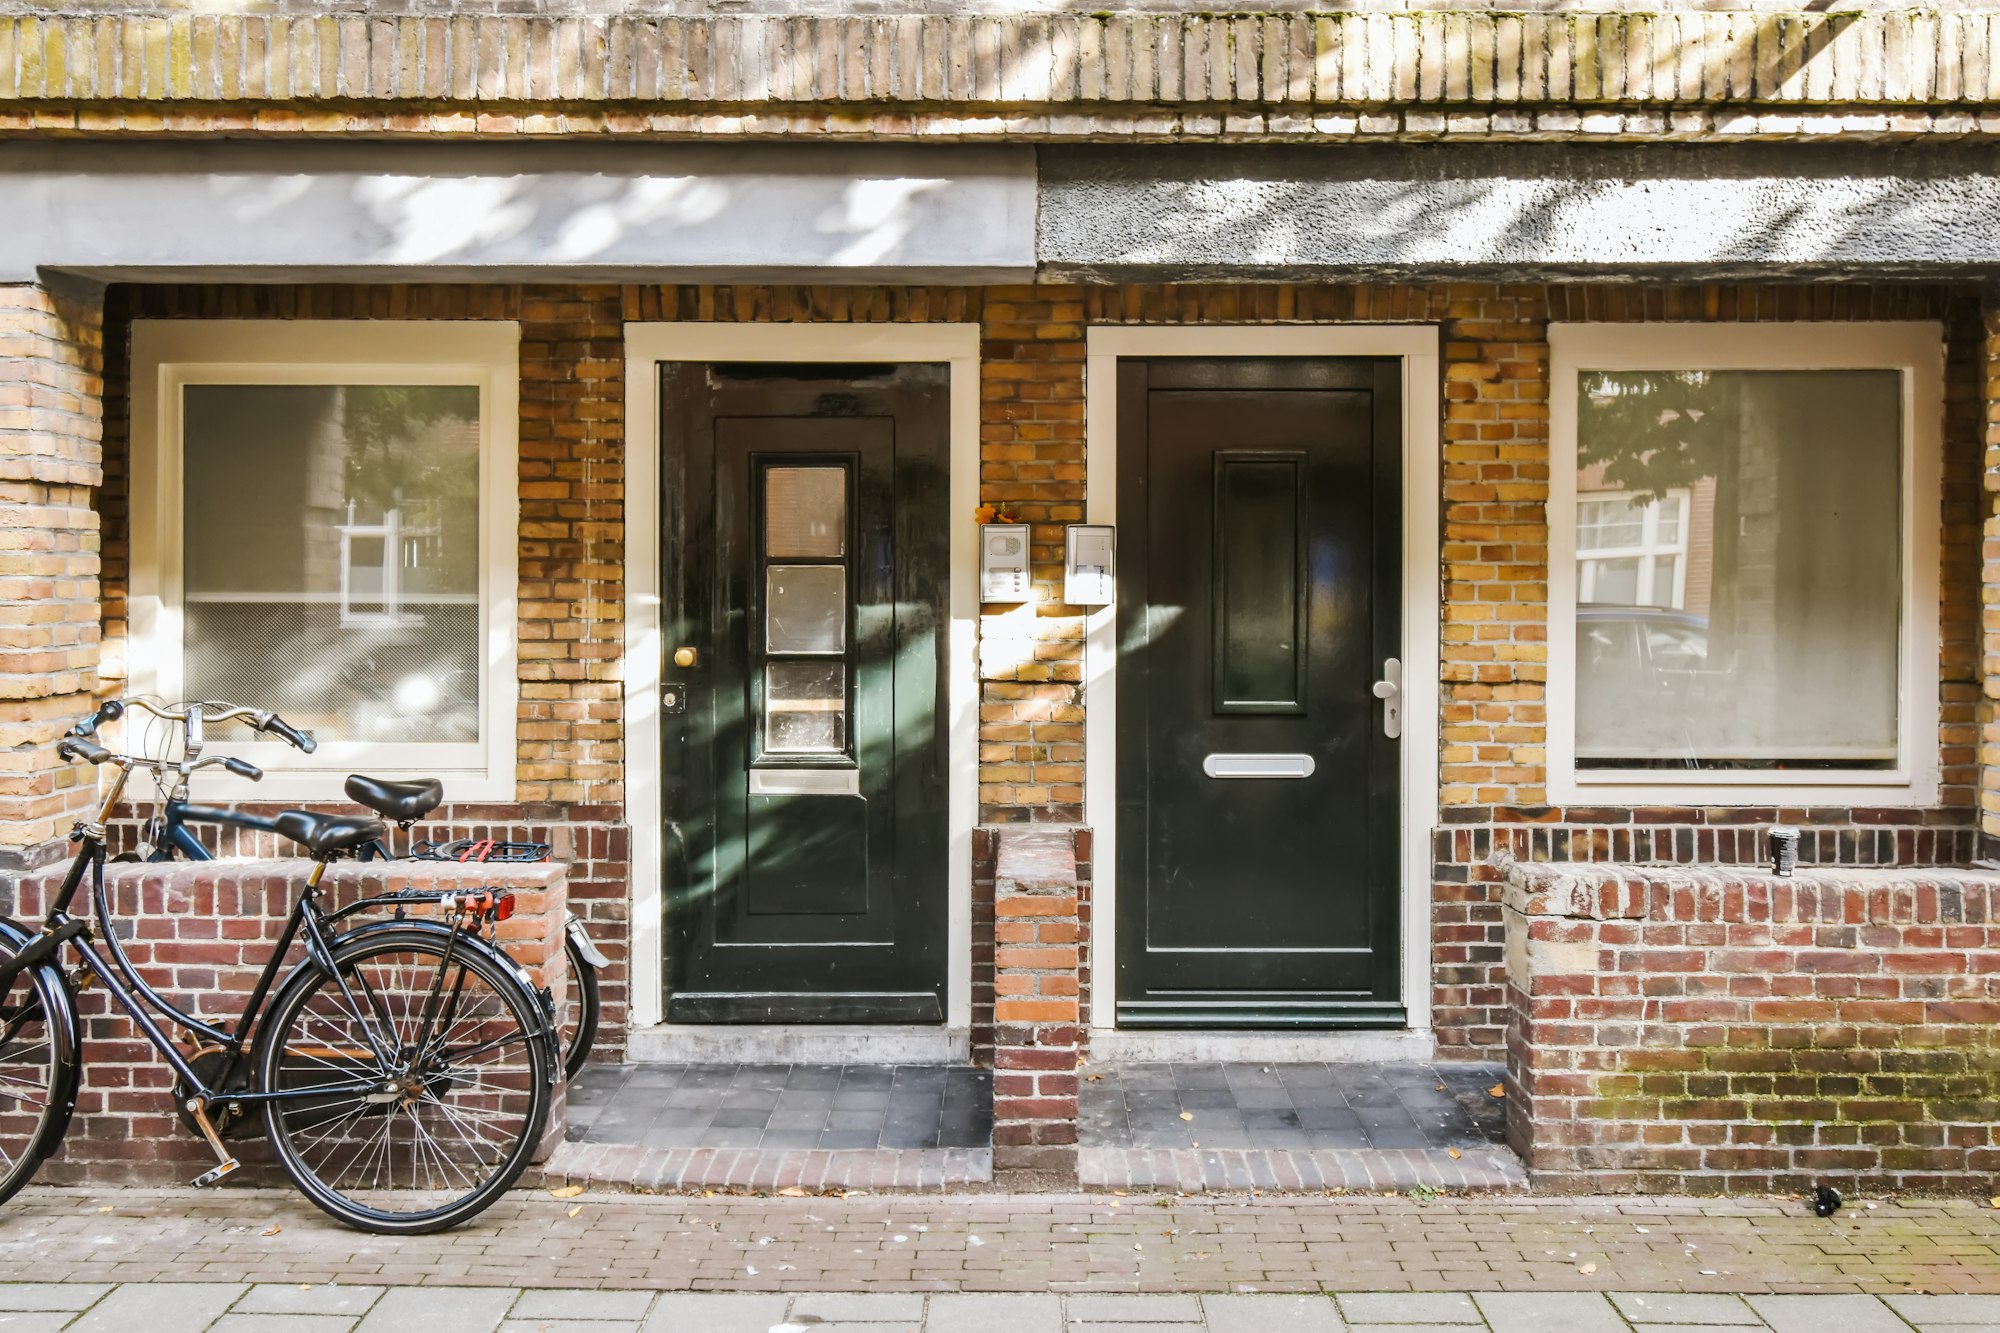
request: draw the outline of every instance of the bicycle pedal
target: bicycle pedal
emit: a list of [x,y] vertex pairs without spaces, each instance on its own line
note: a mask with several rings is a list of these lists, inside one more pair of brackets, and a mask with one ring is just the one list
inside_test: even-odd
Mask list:
[[195,1178],[191,1183],[193,1188],[207,1188],[215,1185],[237,1170],[240,1164],[238,1160],[232,1157]]

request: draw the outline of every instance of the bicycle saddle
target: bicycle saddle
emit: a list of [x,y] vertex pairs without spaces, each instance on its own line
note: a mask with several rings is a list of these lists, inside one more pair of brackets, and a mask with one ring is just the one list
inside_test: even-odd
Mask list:
[[349,798],[396,822],[403,823],[420,818],[437,808],[442,802],[442,784],[436,779],[401,782],[386,781],[355,774],[346,779],[345,790]]
[[333,853],[349,850],[386,836],[386,829],[380,821],[364,817],[314,814],[306,811],[290,810],[275,816],[272,826],[279,834],[303,845],[316,857],[325,857]]

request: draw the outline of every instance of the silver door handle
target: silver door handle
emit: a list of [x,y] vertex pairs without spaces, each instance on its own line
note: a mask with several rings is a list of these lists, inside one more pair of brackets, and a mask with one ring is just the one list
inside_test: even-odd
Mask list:
[[1384,736],[1391,739],[1399,739],[1401,732],[1401,703],[1403,672],[1402,664],[1399,659],[1391,657],[1386,660],[1383,667],[1383,678],[1375,682],[1372,687],[1373,696],[1384,702],[1382,723]]

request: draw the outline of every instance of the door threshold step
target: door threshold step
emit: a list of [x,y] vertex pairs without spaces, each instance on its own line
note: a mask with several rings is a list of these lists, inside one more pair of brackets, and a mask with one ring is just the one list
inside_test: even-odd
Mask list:
[[1195,1063],[1268,1064],[1291,1063],[1356,1064],[1430,1063],[1434,1057],[1435,1041],[1430,1030],[1290,1030],[1145,1029],[1094,1027],[1089,1032],[1089,1060],[1093,1063]]
[[812,1024],[661,1024],[631,1029],[627,1042],[627,1060],[634,1064],[893,1065],[962,1065],[970,1062],[970,1030],[940,1026],[903,1026]]
[[1078,1182],[1086,1187],[1172,1190],[1183,1193],[1260,1191],[1275,1192],[1407,1192],[1413,1189],[1515,1193],[1528,1192],[1529,1179],[1521,1160],[1505,1147],[1465,1148],[1455,1157],[1446,1149],[1293,1150],[1273,1149],[1149,1149],[1085,1146],[1078,1151]]
[[671,1192],[695,1189],[720,1189],[772,1193],[794,1188],[810,1194],[848,1190],[891,1192],[939,1191],[953,1186],[990,1183],[994,1171],[991,1148],[913,1149],[816,1149],[795,1150],[694,1148],[652,1149],[636,1145],[566,1142],[540,1168],[541,1184],[551,1188],[574,1185],[620,1188],[638,1192]]

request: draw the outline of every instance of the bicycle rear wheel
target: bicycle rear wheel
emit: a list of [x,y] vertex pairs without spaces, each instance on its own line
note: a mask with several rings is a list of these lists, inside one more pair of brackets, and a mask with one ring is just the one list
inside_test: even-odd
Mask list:
[[596,969],[584,955],[569,931],[564,929],[564,956],[567,969],[567,988],[564,1019],[560,1031],[566,1079],[575,1079],[587,1063],[598,1025],[600,998]]
[[446,960],[449,930],[414,925],[367,931],[334,942],[337,978],[316,967],[302,968],[280,993],[260,1034],[257,1065],[261,1090],[301,1094],[325,1087],[323,1095],[299,1095],[265,1103],[266,1130],[283,1168],[310,1201],[353,1228],[385,1234],[414,1234],[451,1228],[479,1214],[517,1179],[542,1135],[549,1107],[551,1047],[538,997],[508,966],[459,937]]
[[[16,974],[0,993],[0,1203],[10,1198],[33,1177],[42,1161],[56,1147],[66,1125],[77,1082],[77,1058],[67,983],[58,968],[45,963]],[[0,933],[0,961],[11,961],[25,944],[9,930]]]

